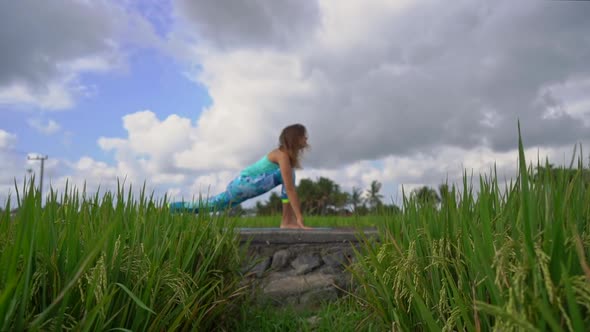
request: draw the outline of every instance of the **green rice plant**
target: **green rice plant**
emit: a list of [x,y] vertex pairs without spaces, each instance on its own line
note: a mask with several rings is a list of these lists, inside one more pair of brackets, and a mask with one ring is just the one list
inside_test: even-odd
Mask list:
[[590,271],[588,264],[590,241],[590,189],[582,177],[584,171],[580,162],[574,176],[569,178],[563,171],[556,176],[548,173],[535,175],[531,166],[527,167],[519,127],[519,167],[517,180],[506,184],[501,191],[495,168],[490,175],[479,176],[479,193],[473,194],[472,181],[465,173],[461,188],[453,187],[438,207],[433,205],[421,205],[414,198],[404,195],[403,213],[392,217],[381,232],[379,243],[364,239],[364,247],[358,253],[358,263],[350,269],[359,285],[358,302],[370,309],[365,322],[379,322],[383,328],[398,331],[546,331],[584,331],[590,324]]
[[240,284],[240,263],[242,254],[232,222],[225,216],[170,214],[166,207],[166,198],[159,202],[146,195],[144,186],[135,199],[130,185],[127,192],[121,184],[115,193],[108,192],[89,196],[84,192],[67,186],[61,195],[51,189],[44,205],[32,181],[16,192],[17,213],[13,218],[7,208],[0,218],[0,330],[140,330],[144,331],[179,330],[208,330],[222,327],[221,322],[235,311],[234,300],[240,298],[246,291]]
[[384,331],[380,326],[376,326],[370,322],[361,327],[359,326],[359,322],[363,320],[366,315],[366,308],[361,307],[353,298],[345,296],[334,302],[326,302],[321,306],[312,310],[308,310],[300,308],[286,307],[274,307],[271,305],[249,304],[242,307],[240,315],[232,322],[231,329],[234,331],[253,332],[274,331],[294,332],[301,331],[314,331],[318,332],[325,331],[352,331],[356,332],[365,331],[369,332],[378,331]]

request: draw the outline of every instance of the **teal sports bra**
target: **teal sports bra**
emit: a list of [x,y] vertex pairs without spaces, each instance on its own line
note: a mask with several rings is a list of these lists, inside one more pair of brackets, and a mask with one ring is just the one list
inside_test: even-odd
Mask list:
[[255,163],[249,166],[242,170],[241,175],[246,176],[252,177],[264,174],[272,173],[280,169],[279,165],[274,163],[269,160],[267,154]]

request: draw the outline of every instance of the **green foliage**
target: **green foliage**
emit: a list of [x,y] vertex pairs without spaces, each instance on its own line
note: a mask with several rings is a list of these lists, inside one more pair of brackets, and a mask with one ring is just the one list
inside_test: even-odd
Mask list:
[[569,182],[573,181],[576,177],[586,186],[590,185],[590,169],[584,167],[580,173],[578,168],[567,168],[563,167],[555,168],[555,166],[547,162],[545,166],[537,166],[535,174],[533,175],[533,179],[537,181],[542,181],[547,178],[550,182],[554,182],[560,179],[565,179],[565,181]]
[[241,315],[232,323],[231,330],[247,332],[282,331],[314,331],[318,332],[347,331],[383,331],[375,324],[366,320],[367,315],[365,307],[360,306],[354,301],[352,297],[345,297],[333,303],[327,302],[316,310],[307,310],[299,308],[285,307],[287,308],[278,308],[270,306],[248,305],[243,306]]
[[[333,181],[324,177],[320,177],[316,182],[309,179],[302,179],[297,188],[297,192],[300,199],[302,212],[307,215],[331,215],[342,214],[349,201],[349,194],[341,191],[340,186]],[[280,214],[282,210],[282,203],[279,195],[274,192],[272,192],[267,202],[263,203],[257,201],[256,208],[257,215],[264,216]]]
[[[308,179],[302,179],[297,187],[297,192],[300,199],[302,212],[306,215],[316,215],[320,216],[337,215],[344,216],[353,214],[360,215],[377,214],[384,209],[388,211],[399,211],[400,209],[395,204],[389,205],[384,205],[382,201],[383,197],[380,192],[382,184],[376,180],[372,182],[370,188],[366,191],[367,199],[363,198],[361,189],[355,188],[349,193],[342,190],[339,184],[328,178],[324,177],[320,177],[315,181]],[[282,210],[280,198],[275,192],[272,192],[267,203],[257,202],[256,207],[256,214],[259,216],[268,216],[280,214]]]
[[308,179],[302,179],[297,189],[302,205],[302,212],[305,214],[323,215],[332,214],[336,214],[343,209],[344,209],[348,202],[348,194],[341,191],[340,186],[330,179],[321,176],[316,182]]
[[368,190],[367,191],[367,200],[369,204],[370,207],[374,210],[378,208],[382,203],[382,199],[383,197],[384,196],[379,193],[381,189],[382,185],[381,183],[376,180],[372,181],[370,186]]
[[271,192],[269,199],[265,204],[258,202],[256,204],[256,214],[259,216],[273,216],[282,213],[282,201],[280,196],[275,192]]
[[17,191],[18,212],[13,218],[7,213],[0,214],[0,322],[0,330],[116,330],[152,331],[171,330],[206,330],[218,327],[225,317],[234,314],[233,299],[239,298],[244,291],[239,287],[240,275],[239,271],[241,254],[232,225],[224,218],[188,215],[171,215],[165,207],[165,202],[155,202],[141,190],[139,200],[119,187],[117,192],[90,196],[68,187],[61,196],[52,190],[45,205],[41,207],[39,194],[32,183],[21,192]]
[[[441,198],[435,190],[427,186],[423,186],[412,191],[411,195],[415,196],[416,200],[417,200],[418,204],[422,205],[437,206],[441,202]],[[441,190],[445,190],[444,186]],[[448,191],[448,187],[446,190]]]
[[358,212],[359,207],[361,207],[364,201],[362,196],[362,192],[360,188],[353,187],[350,196],[350,203],[352,206],[352,211],[354,212]]
[[584,171],[580,164],[575,173],[565,172],[550,173],[551,176],[534,176],[532,167],[526,167],[523,146],[519,143],[519,177],[517,183],[509,182],[501,191],[496,174],[480,176],[480,191],[475,196],[465,175],[462,187],[445,188],[439,209],[433,204],[426,204],[416,195],[404,196],[403,214],[389,216],[381,235],[381,244],[366,240],[357,264],[352,270],[362,291],[357,295],[359,303],[369,307],[367,321],[379,322],[381,328],[399,331],[546,331],[581,331],[590,325],[590,269],[587,264],[590,253],[590,191],[584,179]]

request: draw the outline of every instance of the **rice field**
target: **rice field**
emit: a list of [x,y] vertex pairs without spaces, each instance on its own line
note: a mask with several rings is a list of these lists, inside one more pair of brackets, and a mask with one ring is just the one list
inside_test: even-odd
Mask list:
[[131,188],[91,195],[70,187],[62,193],[52,192],[43,207],[33,184],[23,184],[13,199],[20,207],[15,217],[6,212],[0,215],[0,330],[161,331],[165,330],[290,331],[576,331],[586,331],[590,325],[590,189],[582,174],[581,162],[576,176],[533,176],[535,167],[525,164],[524,150],[520,141],[518,178],[512,183],[501,183],[494,172],[479,176],[479,191],[475,193],[467,175],[460,186],[453,186],[438,206],[421,204],[414,198],[404,197],[401,214],[366,217],[305,218],[308,225],[326,227],[377,227],[382,235],[379,243],[365,241],[358,253],[357,263],[349,268],[357,285],[355,292],[315,313],[278,313],[269,308],[249,308],[246,289],[241,285],[240,263],[244,253],[237,242],[237,227],[277,227],[281,218],[231,218],[227,216],[169,214],[164,200],[159,201],[141,191],[138,197],[133,197]]
[[545,175],[532,178],[533,168],[526,166],[523,145],[519,141],[519,176],[516,182],[502,185],[498,182],[496,174],[482,175],[479,179],[480,190],[477,196],[471,190],[466,175],[462,188],[453,188],[450,195],[444,197],[440,208],[421,205],[415,200],[404,199],[404,214],[388,221],[381,245],[367,244],[366,251],[353,272],[362,289],[355,297],[368,314],[364,323],[378,321],[384,328],[400,331],[587,331],[590,324],[590,269],[588,265],[590,254],[590,184],[582,180],[582,166],[580,161],[575,177]]
[[0,219],[0,331],[40,330],[119,331],[207,330],[215,329],[223,321],[235,314],[237,300],[244,294],[239,273],[241,254],[232,222],[226,218],[172,215],[160,207],[166,205],[142,194],[137,199],[121,188],[115,193],[88,195],[69,188],[62,195],[52,192],[42,208],[39,194],[30,183],[25,192],[16,193],[20,208],[13,219],[7,211]]

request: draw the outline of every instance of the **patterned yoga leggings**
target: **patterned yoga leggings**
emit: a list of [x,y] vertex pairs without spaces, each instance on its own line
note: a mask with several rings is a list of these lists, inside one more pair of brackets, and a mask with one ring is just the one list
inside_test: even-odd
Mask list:
[[[225,191],[219,194],[199,202],[173,202],[168,205],[171,212],[177,212],[184,211],[198,213],[200,208],[204,208],[211,212],[216,211],[221,211],[229,207],[232,208],[240,204],[246,200],[263,194],[282,184],[281,198],[284,202],[288,202],[286,191],[279,168],[275,171],[254,176],[240,175],[229,183]],[[295,175],[293,171],[293,181],[295,181]]]

